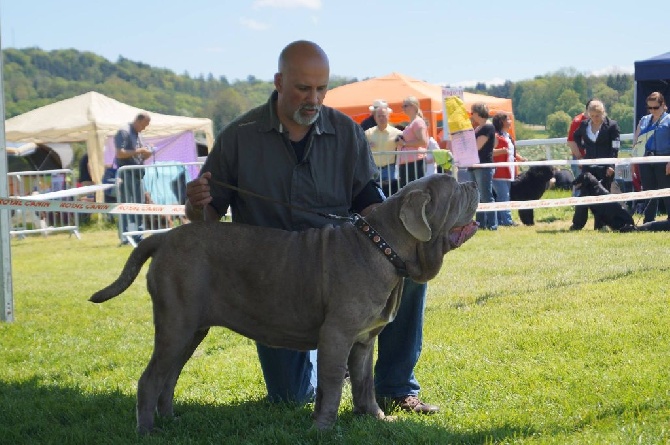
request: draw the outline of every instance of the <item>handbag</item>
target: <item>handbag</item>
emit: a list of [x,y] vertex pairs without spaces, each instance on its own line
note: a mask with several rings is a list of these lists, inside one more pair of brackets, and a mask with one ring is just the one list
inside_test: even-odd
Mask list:
[[637,140],[634,145],[631,153],[632,157],[643,157],[646,150],[645,146],[647,142],[654,133],[655,129],[652,130],[648,131],[639,135],[638,136]]
[[666,114],[654,124],[651,124],[647,127],[647,131],[638,135],[638,137],[634,145],[631,153],[632,157],[642,157],[646,151],[646,146],[647,142],[654,134],[659,125],[670,115]]

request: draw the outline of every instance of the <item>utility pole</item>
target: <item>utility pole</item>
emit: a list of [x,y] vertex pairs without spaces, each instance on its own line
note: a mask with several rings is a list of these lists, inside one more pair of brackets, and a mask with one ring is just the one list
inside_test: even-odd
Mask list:
[[[0,321],[12,322],[14,317],[13,302],[13,292],[11,266],[10,231],[10,224],[9,209],[0,209],[0,267],[1,271],[0,278],[0,302],[3,306],[0,310]],[[8,197],[8,180],[7,155],[5,135],[5,115],[2,44],[0,37],[0,197]]]

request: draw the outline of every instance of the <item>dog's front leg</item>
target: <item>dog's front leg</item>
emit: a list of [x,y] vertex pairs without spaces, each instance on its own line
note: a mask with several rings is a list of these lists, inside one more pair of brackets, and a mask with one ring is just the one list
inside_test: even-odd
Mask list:
[[322,328],[319,337],[326,340],[319,342],[317,354],[318,366],[317,371],[318,379],[314,417],[315,426],[319,429],[327,429],[333,426],[336,420],[341,397],[347,359],[351,346],[352,340],[348,339],[336,330]]
[[352,388],[352,393],[354,409],[354,413],[371,415],[381,419],[385,417],[383,412],[379,407],[376,401],[374,388],[373,367],[373,351],[375,338],[363,343],[355,343],[352,348],[349,357],[348,363]]

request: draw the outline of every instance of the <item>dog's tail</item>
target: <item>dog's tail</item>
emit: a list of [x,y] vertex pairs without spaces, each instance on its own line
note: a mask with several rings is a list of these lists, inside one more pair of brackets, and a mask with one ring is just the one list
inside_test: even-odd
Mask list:
[[139,273],[143,265],[156,251],[163,240],[164,234],[156,234],[142,240],[131,253],[119,277],[111,284],[105,288],[93,294],[88,300],[95,303],[102,303],[124,292],[133,282]]

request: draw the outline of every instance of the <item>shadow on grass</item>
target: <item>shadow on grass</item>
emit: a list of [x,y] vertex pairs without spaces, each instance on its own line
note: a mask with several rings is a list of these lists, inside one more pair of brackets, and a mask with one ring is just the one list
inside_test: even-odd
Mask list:
[[33,380],[17,383],[0,382],[0,411],[3,425],[2,442],[16,444],[131,444],[135,443],[148,444],[234,443],[255,444],[292,444],[314,443],[329,444],[352,443],[360,444],[415,443],[447,443],[462,444],[506,442],[513,438],[528,437],[537,433],[526,427],[509,426],[469,432],[452,431],[436,424],[436,417],[401,414],[396,422],[385,422],[365,416],[358,416],[348,411],[343,412],[334,428],[325,432],[313,430],[311,418],[311,406],[302,407],[269,403],[263,400],[245,401],[224,405],[177,400],[174,419],[157,418],[156,425],[161,431],[148,437],[140,437],[135,432],[134,397],[117,392],[91,394],[75,388],[65,388],[54,385],[49,387]]

